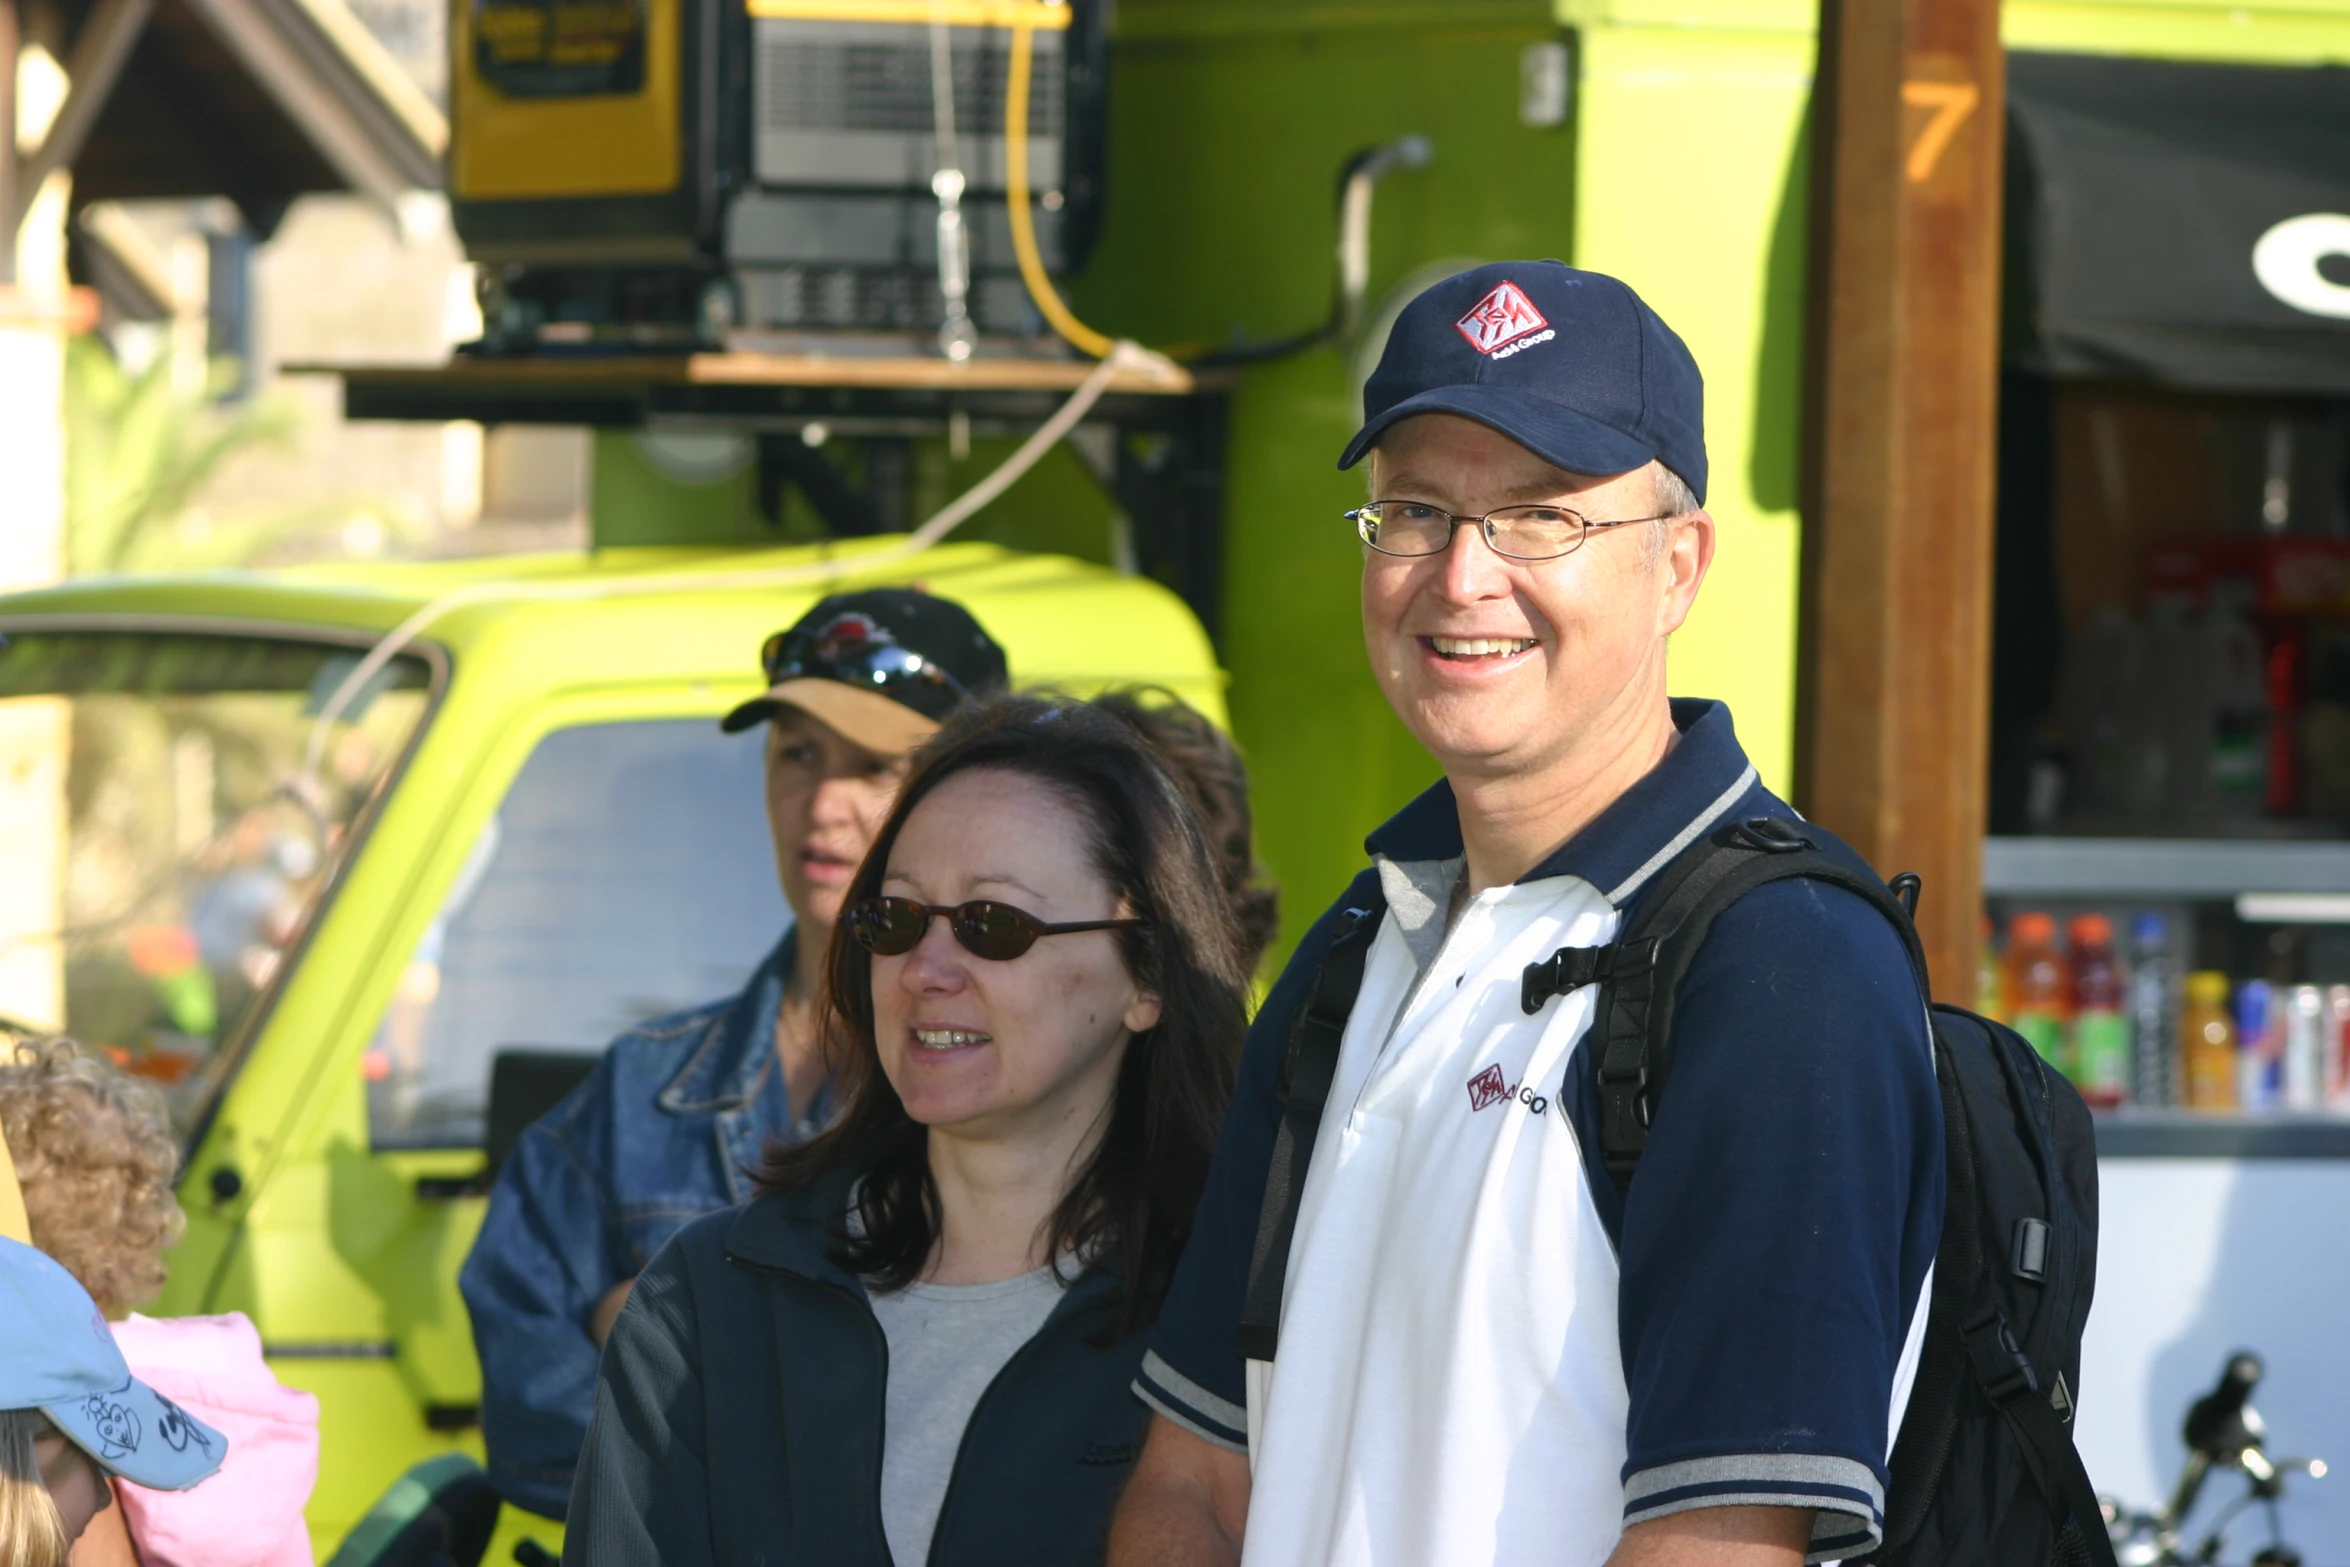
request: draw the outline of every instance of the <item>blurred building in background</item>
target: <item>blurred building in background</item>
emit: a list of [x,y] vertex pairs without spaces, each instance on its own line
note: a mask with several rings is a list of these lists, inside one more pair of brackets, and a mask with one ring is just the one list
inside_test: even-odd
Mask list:
[[[256,233],[255,214],[225,196],[90,201],[77,212],[69,236],[69,268],[97,297],[97,327],[68,351],[68,572],[547,548],[585,543],[587,444],[584,432],[345,422],[336,379],[284,371],[289,364],[341,361],[437,363],[480,330],[472,283],[438,190],[409,190],[390,204],[365,192],[314,192],[293,197],[268,233]],[[437,156],[446,139],[445,12],[434,0],[308,0],[390,107]]]

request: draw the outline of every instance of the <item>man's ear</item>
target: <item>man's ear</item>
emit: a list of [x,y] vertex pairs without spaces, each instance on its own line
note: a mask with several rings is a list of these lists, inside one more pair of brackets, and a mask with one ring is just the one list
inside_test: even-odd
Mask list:
[[1710,513],[1701,508],[1671,522],[1667,544],[1659,563],[1662,592],[1659,607],[1659,635],[1670,636],[1681,628],[1690,612],[1713,559],[1716,546],[1716,525]]

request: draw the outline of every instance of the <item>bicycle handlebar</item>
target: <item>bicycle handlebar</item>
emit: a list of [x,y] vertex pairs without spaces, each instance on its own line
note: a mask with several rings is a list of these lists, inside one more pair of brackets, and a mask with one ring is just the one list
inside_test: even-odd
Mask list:
[[2246,1447],[2258,1445],[2259,1439],[2244,1417],[2249,1396],[2263,1375],[2265,1367],[2256,1353],[2240,1351],[2231,1356],[2215,1388],[2189,1408],[2182,1435],[2189,1448],[2223,1462],[2234,1462]]

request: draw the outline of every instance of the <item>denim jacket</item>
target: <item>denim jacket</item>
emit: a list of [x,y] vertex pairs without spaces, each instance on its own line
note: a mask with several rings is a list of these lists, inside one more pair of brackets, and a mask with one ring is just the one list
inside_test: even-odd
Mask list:
[[498,1177],[478,1239],[459,1276],[482,1369],[482,1421],[490,1478],[509,1502],[561,1520],[593,1407],[598,1354],[587,1328],[596,1306],[614,1286],[637,1275],[674,1232],[705,1212],[740,1204],[752,1195],[748,1174],[768,1139],[803,1137],[828,1114],[828,1091],[795,1118],[774,1047],[776,1021],[796,946],[789,932],[735,998],[650,1021],[620,1036],[582,1085],[522,1135]]

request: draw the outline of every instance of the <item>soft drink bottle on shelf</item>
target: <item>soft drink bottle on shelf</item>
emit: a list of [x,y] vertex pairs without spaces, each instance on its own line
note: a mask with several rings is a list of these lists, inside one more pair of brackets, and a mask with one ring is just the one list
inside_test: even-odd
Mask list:
[[2055,920],[2046,912],[2031,911],[2018,914],[2011,923],[2007,970],[2008,1023],[2046,1060],[2061,1071],[2068,1068],[2065,1036],[2071,988],[2064,958],[2055,945]]
[[1977,990],[1975,1008],[1979,1014],[1994,1021],[2004,1022],[2006,1018],[2004,988],[1994,922],[1986,913],[1982,919],[1981,937],[1978,953]]
[[2276,987],[2263,980],[2248,980],[2236,992],[2236,1020],[2238,1071],[2237,1106],[2247,1113],[2268,1112],[2279,1108],[2281,1087],[2282,1023]]
[[2175,968],[2169,949],[2167,928],[2162,915],[2149,912],[2138,914],[2132,923],[2132,959],[2129,981],[2133,1058],[2133,1101],[2142,1106],[2170,1106],[2182,1102],[2175,995]]
[[2103,914],[2075,915],[2068,929],[2072,975],[2071,1072],[2086,1102],[2094,1108],[2114,1108],[2127,1098],[2131,1067],[2130,1024],[2124,1013],[2125,987],[2121,968],[2113,950],[2111,921]]
[[2186,1105],[2197,1110],[2226,1110],[2236,1107],[2238,1071],[2236,1032],[2229,1008],[2229,982],[2224,974],[2202,970],[2187,977],[2181,1027]]
[[2300,984],[2292,986],[2285,996],[2281,1103],[2287,1111],[2306,1112],[2318,1110],[2325,1099],[2327,1012],[2324,991],[2317,985]]
[[2327,1108],[2338,1115],[2350,1110],[2350,985],[2337,984],[2328,987],[2326,993],[2327,1010],[2325,1030],[2326,1072],[2325,1100]]

